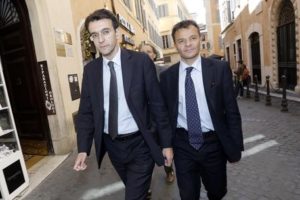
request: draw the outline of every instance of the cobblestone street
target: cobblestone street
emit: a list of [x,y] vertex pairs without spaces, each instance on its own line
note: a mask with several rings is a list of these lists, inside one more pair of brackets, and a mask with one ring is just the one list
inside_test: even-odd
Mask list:
[[[300,114],[299,110],[300,104],[289,102],[289,112],[283,114],[280,110],[280,100],[274,100],[271,106],[266,106],[262,97],[260,102],[254,102],[253,98],[249,99],[243,98],[238,100],[242,116],[244,136],[245,150],[243,154],[243,158],[239,163],[233,164],[228,164],[228,193],[225,199],[230,200],[295,200],[300,200],[300,122],[299,124]],[[29,200],[72,200],[76,199],[87,200],[103,199],[104,200],[124,200],[124,189],[119,179],[107,158],[103,166],[99,172],[96,168],[95,156],[93,154],[89,160],[89,167],[87,171],[81,173],[77,173],[72,170],[75,153],[72,153],[68,158],[33,191],[24,199]],[[164,179],[164,173],[162,168],[156,168],[154,172],[152,186],[152,200],[180,200],[176,183],[169,185],[165,184]],[[204,191],[201,199],[207,199]]]

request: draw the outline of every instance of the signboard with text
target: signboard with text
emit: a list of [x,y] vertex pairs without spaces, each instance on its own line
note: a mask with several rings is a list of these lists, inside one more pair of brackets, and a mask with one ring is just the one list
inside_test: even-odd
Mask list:
[[41,85],[43,93],[44,103],[45,108],[47,113],[47,115],[55,115],[56,113],[55,105],[54,101],[53,94],[51,87],[47,63],[46,61],[42,61],[38,62],[38,63],[40,75],[40,78],[42,85]]

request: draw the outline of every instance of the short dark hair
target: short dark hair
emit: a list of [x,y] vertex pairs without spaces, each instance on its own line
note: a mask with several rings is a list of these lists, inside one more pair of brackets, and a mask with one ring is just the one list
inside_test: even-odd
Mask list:
[[199,35],[200,37],[200,29],[197,23],[193,20],[184,20],[174,25],[172,31],[172,36],[174,43],[175,41],[175,34],[179,29],[188,28],[189,26],[193,26],[197,28]]
[[110,19],[112,22],[113,27],[115,30],[119,27],[119,23],[115,15],[110,11],[106,9],[99,9],[95,11],[88,16],[87,17],[85,21],[84,25],[87,31],[90,22],[97,21],[103,19]]

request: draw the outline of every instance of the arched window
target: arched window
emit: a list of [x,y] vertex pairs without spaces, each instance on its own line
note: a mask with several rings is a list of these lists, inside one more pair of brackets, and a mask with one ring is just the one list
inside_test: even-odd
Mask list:
[[253,79],[256,74],[257,76],[257,80],[260,85],[261,83],[261,62],[260,47],[259,34],[256,32],[255,32],[250,35],[251,48],[252,64],[252,69]]
[[0,1],[0,28],[4,28],[4,27],[20,22],[18,14],[14,5],[10,0],[6,0],[4,1]]
[[293,5],[290,0],[282,1],[282,5],[280,11],[278,25],[277,29],[278,61],[278,75],[279,85],[281,88],[281,79],[282,75],[286,75],[287,88],[293,90],[297,83],[296,66],[296,55],[295,24],[295,18]]
[[283,1],[283,2],[279,17],[279,21],[278,26],[282,26],[293,22],[295,21],[294,9],[292,3],[288,0],[287,0]]

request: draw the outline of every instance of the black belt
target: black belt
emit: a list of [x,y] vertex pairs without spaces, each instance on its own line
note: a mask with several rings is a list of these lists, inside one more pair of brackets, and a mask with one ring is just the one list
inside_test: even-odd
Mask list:
[[[216,131],[210,131],[206,132],[202,132],[202,134],[204,141],[210,141],[208,140],[213,141],[218,140],[218,137]],[[187,130],[186,130],[183,128],[177,128],[177,129],[178,132],[182,132],[186,134],[188,134]]]
[[116,137],[115,140],[121,141],[125,141],[131,139],[132,139],[142,134],[141,133],[140,131],[139,131],[135,131],[137,132],[134,132],[126,134],[121,134]]

